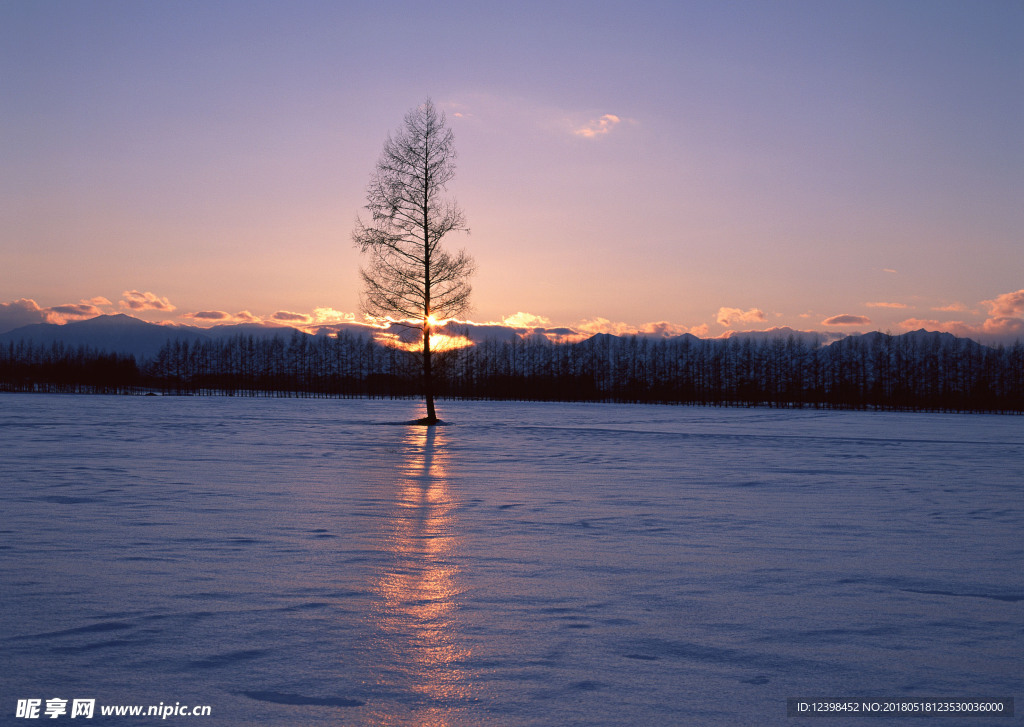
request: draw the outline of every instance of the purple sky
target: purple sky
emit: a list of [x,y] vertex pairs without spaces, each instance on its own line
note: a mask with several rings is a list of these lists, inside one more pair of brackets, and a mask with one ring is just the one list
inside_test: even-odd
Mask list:
[[349,237],[385,135],[428,96],[446,112],[461,156],[452,192],[466,212],[472,234],[452,241],[476,257],[474,322],[514,321],[614,332],[650,329],[708,335],[781,326],[822,331],[941,329],[960,333],[1024,335],[1024,4],[1007,0],[672,2],[405,3],[373,2],[60,2],[9,0],[0,4],[0,254],[0,327],[123,311],[154,321],[210,323],[246,318],[301,323],[358,316],[359,259]]

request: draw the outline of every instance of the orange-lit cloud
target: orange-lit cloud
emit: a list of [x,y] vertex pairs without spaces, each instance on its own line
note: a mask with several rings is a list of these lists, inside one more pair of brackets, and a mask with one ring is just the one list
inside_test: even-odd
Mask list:
[[1024,340],[1024,319],[1013,317],[994,317],[985,320],[982,325],[982,330],[984,333],[1002,336],[1016,336],[1019,340]]
[[630,331],[630,325],[620,322],[613,322],[606,318],[602,317],[596,317],[596,318],[585,320],[578,323],[572,327],[584,334],[592,335],[600,333],[614,335],[623,335]]
[[[906,330],[922,329],[946,332],[959,336],[983,339],[1024,339],[1024,288],[1013,292],[1001,294],[990,300],[981,301],[989,310],[989,316],[980,324],[974,324],[959,320],[946,321],[912,318],[902,321],[897,325]],[[967,308],[959,303],[935,309],[945,311],[963,311]]]
[[78,304],[66,304],[50,307],[47,311],[47,322],[61,324],[65,323],[71,320],[78,320],[92,318],[105,314],[104,312],[96,306],[90,303],[83,302]]
[[911,318],[901,321],[897,324],[900,328],[907,331],[923,329],[930,331],[937,331],[953,333],[954,335],[965,336],[970,336],[976,334],[981,330],[979,326],[975,326],[962,321],[941,321],[934,319]]
[[957,320],[951,321],[941,321],[933,319],[922,319],[912,318],[897,323],[904,330],[917,330],[921,329],[951,333],[956,336],[991,340],[991,336],[997,339],[1024,340],[1024,319],[1009,317],[993,317],[986,320],[979,325]]
[[1024,317],[1024,288],[1016,291],[999,295],[995,299],[982,301],[983,304],[989,307],[989,315],[993,318],[1013,318]]
[[730,326],[734,323],[741,322],[747,322],[766,321],[765,313],[761,309],[754,308],[744,311],[738,308],[724,307],[720,307],[716,315],[716,322],[723,326]]
[[898,323],[899,327],[906,331],[924,329],[930,331],[946,332],[961,337],[988,339],[995,336],[999,339],[1016,339],[1024,340],[1024,319],[1007,317],[988,318],[979,325],[957,320],[953,321],[941,321],[934,319],[919,319],[915,318],[907,319]]
[[581,126],[573,130],[573,134],[587,138],[593,138],[607,134],[617,125],[621,122],[621,118],[613,114],[605,114],[596,120],[592,120]]
[[882,308],[899,309],[905,309],[910,307],[906,304],[895,302],[869,302],[865,304],[868,307]]
[[933,307],[932,310],[939,312],[965,312],[969,310],[967,306],[958,302],[943,306]]
[[858,325],[865,326],[871,324],[871,320],[865,316],[845,314],[841,314],[827,318],[821,322],[822,325],[829,326]]
[[70,321],[92,318],[109,313],[99,307],[112,305],[109,299],[101,296],[83,300],[77,303],[69,303],[48,307],[42,307],[33,299],[20,299],[0,304],[0,333],[27,325],[38,323],[49,323],[61,325]]
[[548,318],[520,311],[503,319],[502,324],[515,328],[525,328],[548,327],[552,324]]
[[637,331],[638,334],[657,337],[671,337],[681,335],[688,332],[693,332],[687,327],[665,321],[648,322],[641,326]]
[[600,333],[621,336],[629,336],[634,335],[646,337],[661,338],[672,337],[701,330],[706,334],[707,326],[703,326],[693,329],[677,324],[666,321],[653,321],[638,326],[622,322],[614,322],[602,317],[585,320],[571,327],[581,334],[586,337]]
[[356,318],[355,314],[339,311],[330,307],[318,307],[313,310],[311,324],[316,325],[328,325],[354,322]]
[[141,292],[137,290],[131,290],[122,292],[123,299],[119,302],[121,307],[135,311],[139,311],[154,310],[164,312],[169,312],[173,311],[177,308],[170,303],[167,297],[160,298],[151,292]]

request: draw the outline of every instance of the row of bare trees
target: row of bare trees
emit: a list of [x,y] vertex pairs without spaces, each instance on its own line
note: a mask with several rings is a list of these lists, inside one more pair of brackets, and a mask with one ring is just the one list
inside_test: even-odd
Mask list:
[[485,343],[458,352],[446,362],[443,394],[463,397],[571,400],[758,406],[798,406],[966,411],[1024,412],[1024,345],[991,348],[945,334],[919,333],[898,336],[877,333],[848,338],[827,346],[794,336],[759,339],[704,340],[691,337],[673,339],[597,336],[577,344]]
[[59,342],[44,346],[26,340],[0,347],[0,391],[37,391],[59,393],[135,393],[140,385],[140,371],[134,356],[95,350],[85,346],[71,347]]
[[[673,339],[597,336],[579,343],[553,344],[539,338],[506,342],[484,341],[469,347],[434,354],[437,394],[443,397],[530,400],[635,402],[756,406],[794,406],[928,410],[1024,412],[1024,345],[992,348],[943,334],[889,335],[879,333],[848,338],[826,347],[798,338],[704,340],[691,337]],[[149,390],[181,394],[262,396],[403,397],[420,394],[422,363],[417,354],[387,347],[361,336],[311,337],[296,333],[290,337],[262,338],[247,336],[196,343],[169,341],[153,359],[136,364],[134,358],[79,349],[12,344],[0,350],[0,387],[6,390],[136,392]]]

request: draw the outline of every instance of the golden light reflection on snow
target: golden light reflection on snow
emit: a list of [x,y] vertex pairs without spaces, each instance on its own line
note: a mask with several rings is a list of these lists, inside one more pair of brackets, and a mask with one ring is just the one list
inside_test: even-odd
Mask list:
[[470,653],[459,644],[456,617],[460,592],[455,521],[456,504],[448,491],[444,434],[442,428],[411,426],[401,447],[408,454],[399,471],[396,511],[385,544],[391,556],[391,566],[381,576],[377,587],[382,602],[376,619],[385,636],[382,646],[391,652],[402,673],[400,681],[422,698],[415,715],[418,725],[447,725],[450,713],[470,698],[470,687],[463,664]]

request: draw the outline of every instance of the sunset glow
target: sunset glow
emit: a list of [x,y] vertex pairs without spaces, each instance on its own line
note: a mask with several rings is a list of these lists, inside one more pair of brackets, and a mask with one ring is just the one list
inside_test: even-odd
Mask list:
[[[430,347],[433,352],[442,352],[473,345],[474,342],[463,336],[453,336],[442,333],[431,333],[430,338]],[[387,332],[379,332],[375,334],[376,340],[392,347],[412,352],[423,351],[422,334],[414,340],[406,340],[399,334]]]
[[[567,340],[595,333],[720,336],[777,329],[854,332],[911,330],[919,325],[1005,343],[1024,333],[1020,255],[1023,180],[1024,14],[1017,3],[739,3],[692,2],[630,6],[495,6],[473,12],[400,3],[400,12],[302,2],[251,8],[233,0],[204,5],[136,4],[6,3],[0,11],[0,70],[6,82],[0,149],[6,168],[0,187],[5,285],[0,294],[0,329],[123,313],[154,323],[291,325],[307,332],[367,329],[360,307],[359,254],[348,237],[365,202],[366,180],[384,140],[409,108],[428,96],[448,118],[459,154],[451,191],[473,233],[457,242],[477,261],[471,316],[475,326],[504,325],[520,334]],[[382,46],[391,49],[385,61],[367,64]]]

